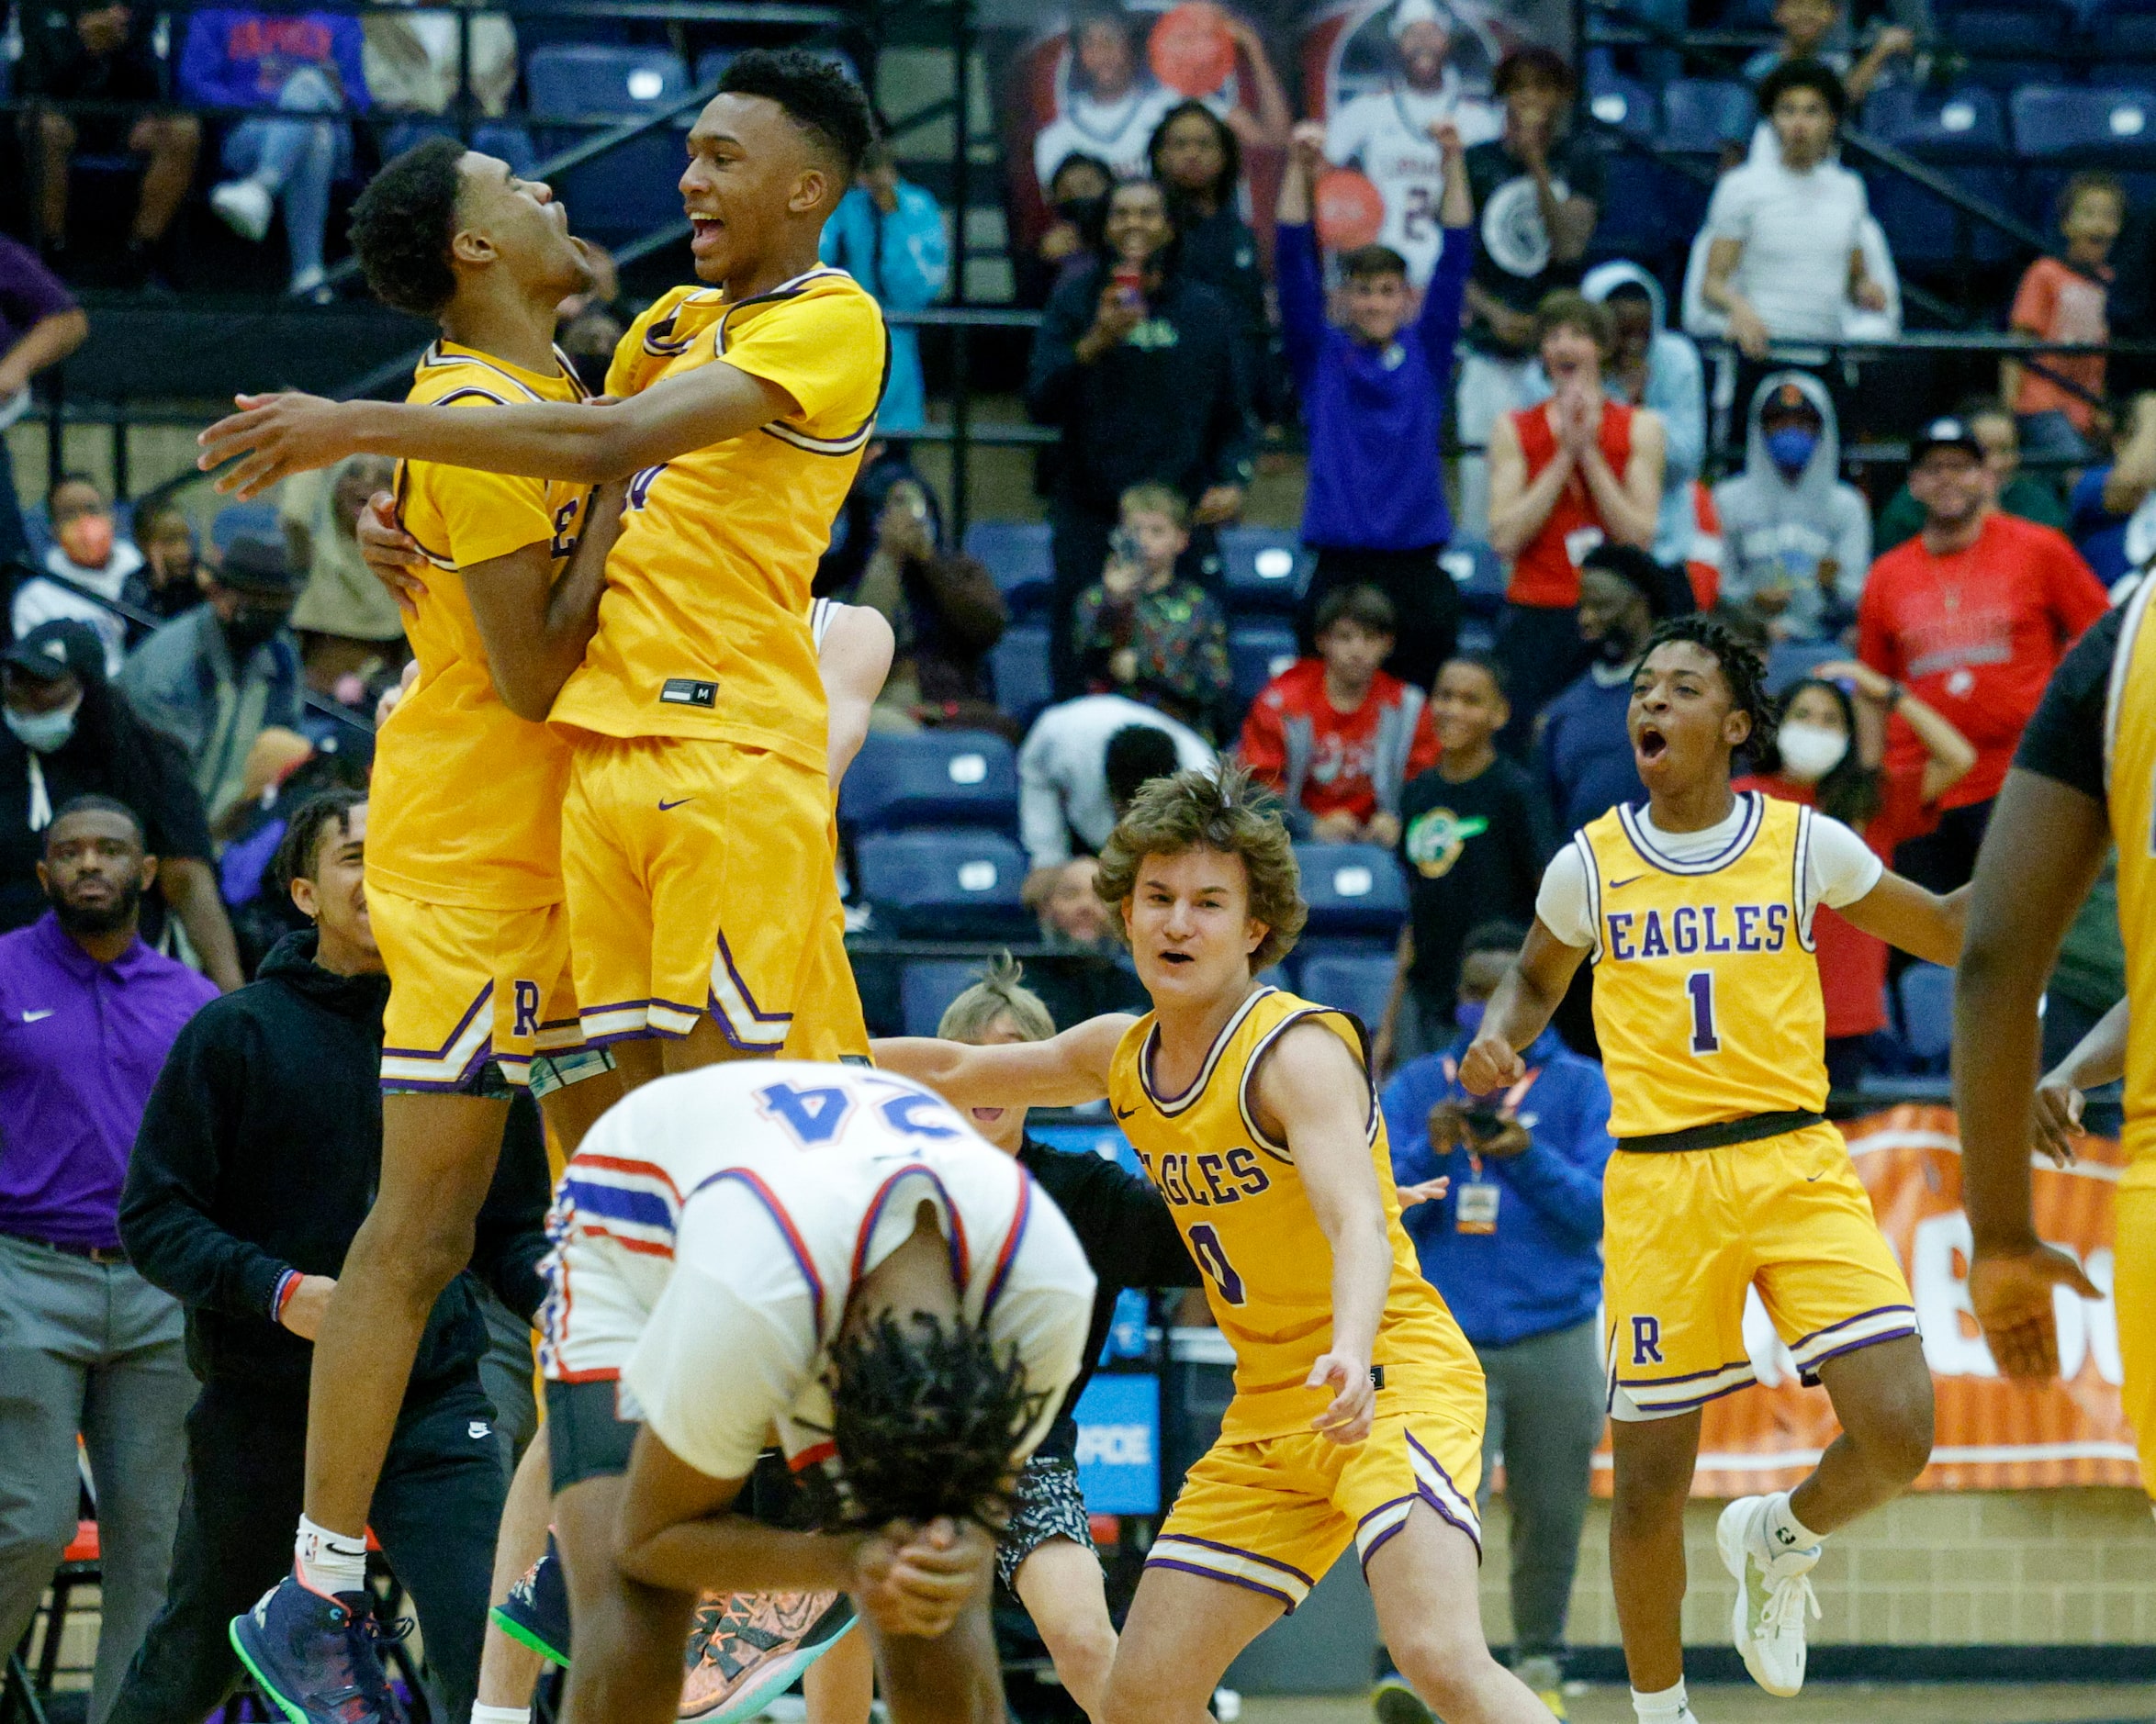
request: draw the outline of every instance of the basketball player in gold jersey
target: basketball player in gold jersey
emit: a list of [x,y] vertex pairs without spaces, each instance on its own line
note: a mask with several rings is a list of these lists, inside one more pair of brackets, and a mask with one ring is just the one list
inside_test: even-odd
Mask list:
[[916,1077],[960,1106],[1069,1105],[1106,1096],[1204,1275],[1212,1314],[1237,1352],[1236,1390],[1217,1444],[1191,1471],[1148,1557],[1095,1724],[1197,1724],[1229,1662],[1264,1629],[1300,1601],[1352,1540],[1356,1545],[1389,1650],[1415,1690],[1455,1724],[1547,1724],[1547,1711],[1488,1654],[1478,1619],[1477,1493],[1485,1405],[1480,1368],[1441,1298],[1421,1276],[1400,1216],[1360,1024],[1253,979],[1290,950],[1306,917],[1288,833],[1239,767],[1154,779],[1140,791],[1104,851],[1098,890],[1118,916],[1155,1010],[1142,1017],[1103,1015],[1045,1042],[974,1047],[917,1038],[876,1043],[878,1064]]
[[816,260],[823,222],[851,183],[870,131],[867,98],[840,71],[804,52],[754,50],[736,58],[692,130],[681,185],[702,289],[676,289],[636,322],[617,353],[606,406],[522,404],[478,417],[410,404],[331,403],[302,397],[243,397],[243,410],[204,433],[204,465],[241,456],[219,484],[246,496],[281,475],[359,449],[560,480],[630,479],[620,508],[594,509],[585,538],[609,554],[596,633],[550,714],[575,744],[563,812],[563,854],[582,1026],[591,1045],[614,1047],[623,1083],[738,1056],[836,1058],[863,1052],[850,975],[828,950],[837,922],[828,838],[825,700],[808,628],[810,580],[870,436],[890,345],[874,301],[848,276]]
[[[2130,599],[2098,620],[2061,662],[2004,779],[1972,880],[1969,932],[1957,987],[1953,1067],[1967,1213],[1974,1243],[1969,1296],[1998,1366],[2013,1378],[2041,1382],[2060,1371],[2053,1292],[2061,1286],[2087,1299],[2100,1295],[2071,1255],[2040,1242],[2032,1214],[2028,1091],[2039,1047],[2038,1009],[2061,943],[2112,845],[2116,844],[2118,923],[2126,951],[2128,1024],[2106,1017],[2075,1052],[2102,1077],[2112,1059],[2087,1058],[2108,1032],[2124,1039],[2124,1171],[2116,1192],[2113,1296],[2123,1374],[2122,1403],[2137,1436],[2144,1488],[2156,1499],[2156,1038],[2144,1026],[2156,1018],[2156,623],[2150,620],[2156,581],[2145,576]],[[2037,1144],[2060,1138],[2039,1116]]]
[[1717,1543],[1739,1589],[1732,1633],[1748,1671],[1769,1693],[1794,1695],[1803,1679],[1809,1580],[1822,1537],[1900,1494],[1926,1464],[1932,1441],[1932,1391],[1908,1291],[1836,1130],[1825,1123],[1824,1012],[1811,929],[1819,904],[1915,955],[1950,965],[1960,948],[1961,907],[1887,871],[1854,832],[1807,807],[1730,789],[1731,755],[1772,723],[1757,655],[1718,622],[1694,615],[1658,627],[1634,673],[1627,722],[1647,806],[1614,809],[1577,833],[1546,870],[1529,941],[1493,998],[1461,1065],[1461,1082],[1477,1094],[1519,1080],[1523,1050],[1545,1026],[1581,962],[1592,957],[1594,1017],[1611,1089],[1617,1152],[1605,1173],[1605,1286],[1615,1473],[1611,1562],[1635,1709],[1643,1724],[1691,1719],[1682,1680],[1683,1525],[1705,1403],[1753,1381],[1742,1334],[1746,1291],[1755,1286],[1805,1381],[1826,1385],[1843,1432],[1795,1491],[1738,1499],[1723,1514]]

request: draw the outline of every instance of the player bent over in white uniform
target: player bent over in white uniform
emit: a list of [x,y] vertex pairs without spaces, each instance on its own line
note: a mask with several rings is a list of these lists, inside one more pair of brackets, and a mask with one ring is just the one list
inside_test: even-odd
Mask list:
[[778,1062],[713,1068],[655,1081],[608,1112],[571,1161],[557,1195],[544,1323],[556,1521],[578,1641],[562,1712],[566,1724],[671,1724],[681,1692],[681,1649],[701,1592],[848,1592],[868,1623],[893,1724],[1001,1724],[1004,1705],[986,1606],[994,1533],[1010,1477],[1041,1435],[1081,1360],[1095,1281],[1068,1224],[1010,1159],[983,1142],[949,1105],[906,1080],[855,1068]]

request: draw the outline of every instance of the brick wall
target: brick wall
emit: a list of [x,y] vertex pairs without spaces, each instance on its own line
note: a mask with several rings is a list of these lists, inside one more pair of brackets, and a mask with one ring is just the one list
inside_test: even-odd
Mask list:
[[[2156,1641],[2156,1538],[2147,1498],[2135,1490],[2084,1488],[2003,1494],[1929,1494],[1906,1497],[1831,1539],[1813,1579],[1823,1614],[1812,1629],[1813,1644],[2124,1644]],[[1735,1589],[1714,1550],[1714,1527],[1722,1503],[1692,1503],[1687,1520],[1689,1579],[1683,1637],[1692,1646],[1725,1643]],[[1591,1506],[1573,1595],[1569,1638],[1575,1646],[1615,1645],[1619,1640],[1608,1570],[1608,1504]],[[1510,1641],[1507,1518],[1500,1501],[1491,1504],[1482,1573],[1482,1605],[1487,1633],[1494,1644]]]

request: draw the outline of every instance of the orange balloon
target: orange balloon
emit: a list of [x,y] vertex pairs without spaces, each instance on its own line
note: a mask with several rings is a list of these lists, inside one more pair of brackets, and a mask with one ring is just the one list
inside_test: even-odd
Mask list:
[[1148,61],[1160,83],[1187,97],[1202,97],[1217,91],[1235,71],[1237,50],[1223,11],[1209,0],[1185,0],[1160,17],[1148,37]]
[[1331,251],[1347,251],[1376,241],[1384,223],[1385,208],[1381,193],[1363,173],[1352,168],[1333,168],[1319,176],[1314,187],[1315,225],[1320,243]]

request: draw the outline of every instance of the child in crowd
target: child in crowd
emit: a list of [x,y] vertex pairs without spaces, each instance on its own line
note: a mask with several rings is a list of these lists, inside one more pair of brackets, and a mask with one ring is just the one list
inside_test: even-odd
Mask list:
[[[2041,341],[2092,343],[2107,342],[2106,285],[2113,276],[2108,259],[2124,224],[2128,206],[2120,181],[2106,172],[2078,173],[2067,184],[2059,200],[2059,229],[2066,242],[2066,263],[2049,256],[2037,259],[2023,275],[2009,315],[2012,331]],[[2105,386],[2105,358],[2098,354],[2045,354],[2029,365],[2010,358],[2001,362],[2001,394],[2016,414],[2024,454],[2072,461],[2092,459],[2091,428]]]
[[1409,919],[1400,934],[1397,978],[1376,1038],[1376,1065],[1381,1072],[1442,1049],[1454,1038],[1455,1002],[1465,941],[1472,927],[1492,918],[1529,924],[1544,866],[1556,846],[1552,817],[1541,789],[1524,768],[1498,753],[1493,741],[1511,717],[1503,671],[1493,658],[1470,653],[1452,658],[1440,671],[1431,708],[1443,753],[1432,767],[1412,778],[1402,794],[1400,852],[1409,882]]
[[1298,126],[1276,210],[1280,312],[1285,348],[1296,378],[1308,431],[1309,474],[1301,535],[1317,555],[1308,615],[1335,588],[1370,584],[1384,591],[1394,610],[1398,633],[1388,671],[1425,689],[1454,646],[1458,611],[1457,589],[1436,560],[1454,532],[1434,451],[1438,445],[1474,244],[1473,210],[1459,134],[1450,124],[1432,129],[1443,157],[1442,250],[1417,313],[1403,256],[1383,244],[1359,247],[1341,255],[1342,324],[1329,322],[1312,207],[1312,185],[1324,167],[1322,127]]
[[1285,817],[1295,835],[1331,843],[1366,842],[1390,847],[1400,839],[1399,799],[1405,783],[1434,764],[1440,752],[1424,691],[1380,669],[1393,650],[1396,626],[1394,606],[1381,590],[1366,586],[1331,591],[1318,611],[1317,656],[1303,659],[1274,678],[1259,695],[1245,720],[1237,752],[1254,778],[1281,792]]
[[1122,693],[1207,733],[1230,687],[1225,620],[1217,603],[1195,583],[1176,577],[1176,561],[1189,544],[1189,510],[1184,497],[1165,485],[1148,483],[1129,487],[1120,498],[1121,517],[1100,582],[1079,596],[1074,613],[1073,646],[1091,693]]
[[1785,62],[1808,60],[1820,62],[1839,73],[1851,106],[1862,105],[1893,60],[1912,53],[1916,39],[1910,29],[1897,25],[1882,28],[1861,58],[1853,60],[1846,46],[1846,21],[1841,0],[1778,0],[1771,14],[1781,38],[1773,47],[1760,50],[1743,66],[1745,79],[1756,85]]
[[201,602],[204,596],[197,580],[199,556],[196,530],[177,500],[168,498],[138,509],[133,522],[133,538],[146,563],[140,573],[143,605],[162,620],[170,620]]

